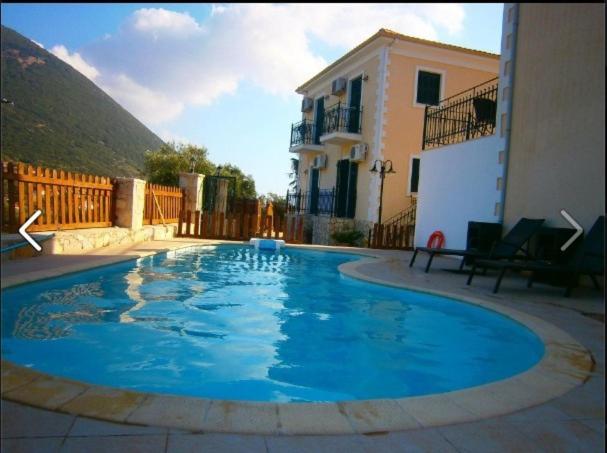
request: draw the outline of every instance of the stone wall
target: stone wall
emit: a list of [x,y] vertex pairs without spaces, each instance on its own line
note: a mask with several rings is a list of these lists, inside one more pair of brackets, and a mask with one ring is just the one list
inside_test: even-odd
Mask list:
[[[2,260],[23,258],[49,254],[82,254],[100,248],[110,246],[132,244],[139,242],[154,240],[164,240],[173,238],[177,229],[177,224],[170,224],[166,225],[149,225],[137,230],[117,227],[68,230],[54,232],[55,236],[41,244],[43,248],[41,252],[35,252],[32,247],[26,246],[13,250],[2,255]],[[23,242],[23,238],[19,235],[3,235],[3,246]]]
[[[355,229],[362,232],[364,235],[363,243],[365,241],[368,235],[369,228],[372,228],[373,223],[369,221],[345,218],[338,218],[326,216],[317,216],[307,215],[306,217],[312,229],[312,243],[320,245],[336,245],[331,236],[334,232],[346,229],[350,230]],[[304,228],[305,230],[306,221],[304,221]]]

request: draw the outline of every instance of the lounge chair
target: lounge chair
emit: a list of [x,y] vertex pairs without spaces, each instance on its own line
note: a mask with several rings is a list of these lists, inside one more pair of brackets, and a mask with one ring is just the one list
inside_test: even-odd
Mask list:
[[[433,259],[435,255],[440,255],[463,256],[460,266],[460,271],[463,267],[465,258],[470,258],[474,260],[481,258],[509,259],[513,259],[517,257],[516,255],[534,234],[539,230],[545,219],[533,219],[521,218],[517,224],[505,235],[503,239],[499,240],[489,252],[480,251],[475,249],[450,249],[419,247],[415,248],[409,267],[412,267],[418,252],[422,251],[430,254],[425,270],[426,274],[429,270]],[[523,250],[527,256],[529,254]]]
[[544,261],[510,262],[480,259],[475,261],[468,279],[468,285],[470,284],[477,268],[491,268],[500,270],[492,293],[497,293],[503,278],[508,270],[531,271],[526,287],[531,288],[537,273],[564,275],[567,279],[567,286],[564,297],[569,297],[573,289],[577,284],[580,275],[588,275],[591,279],[595,288],[601,289],[595,277],[604,274],[604,246],[605,216],[600,216],[591,228],[568,262],[562,263]]

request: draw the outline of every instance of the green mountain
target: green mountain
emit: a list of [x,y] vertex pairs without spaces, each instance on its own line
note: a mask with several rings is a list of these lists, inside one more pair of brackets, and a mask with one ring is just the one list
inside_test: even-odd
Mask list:
[[2,160],[20,161],[37,165],[107,176],[136,176],[142,174],[144,152],[148,149],[156,149],[164,142],[85,76],[14,30],[1,26],[1,97],[13,103],[1,102],[1,148]]

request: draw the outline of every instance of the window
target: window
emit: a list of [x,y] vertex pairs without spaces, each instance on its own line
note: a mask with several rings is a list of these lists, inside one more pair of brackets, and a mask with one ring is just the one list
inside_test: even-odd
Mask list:
[[420,159],[417,157],[412,157],[410,164],[409,188],[409,194],[415,194],[418,192],[419,176]]
[[417,74],[417,85],[416,102],[419,104],[423,104],[438,105],[440,100],[441,86],[441,75],[442,74],[419,70]]

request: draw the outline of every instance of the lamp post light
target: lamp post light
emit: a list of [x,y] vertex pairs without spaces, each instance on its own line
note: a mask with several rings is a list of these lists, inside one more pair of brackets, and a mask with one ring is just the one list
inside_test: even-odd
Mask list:
[[[383,161],[378,159],[374,161],[373,167],[369,170],[374,173],[378,172],[381,180],[380,189],[380,200],[378,212],[378,224],[381,224],[382,211],[383,195],[384,179],[386,174],[396,173],[393,169],[391,160]],[[378,171],[378,162],[380,167]]]

